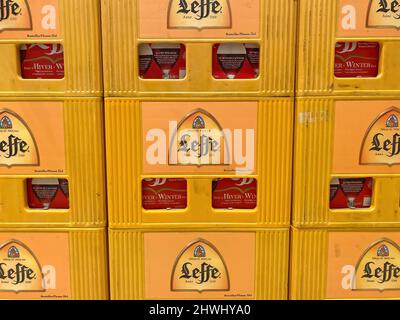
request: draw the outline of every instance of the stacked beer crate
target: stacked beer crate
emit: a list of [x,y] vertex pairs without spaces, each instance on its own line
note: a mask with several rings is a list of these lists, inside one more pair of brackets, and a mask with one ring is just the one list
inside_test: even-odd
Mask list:
[[291,273],[291,299],[387,299],[400,298],[399,268],[400,264],[400,151],[399,147],[400,91],[399,73],[400,23],[398,12],[400,6],[397,1],[359,0],[300,0],[300,17],[296,120],[292,254]]
[[197,1],[191,0],[102,0],[103,45],[106,121],[111,299],[288,299],[289,246],[294,100],[295,35],[297,8],[295,0],[250,0],[244,1],[222,0]]
[[0,299],[108,299],[108,277],[106,248],[105,179],[101,63],[100,2],[96,0],[15,0],[2,2],[0,13],[0,72],[1,76],[0,97],[0,266],[2,278],[1,282]]

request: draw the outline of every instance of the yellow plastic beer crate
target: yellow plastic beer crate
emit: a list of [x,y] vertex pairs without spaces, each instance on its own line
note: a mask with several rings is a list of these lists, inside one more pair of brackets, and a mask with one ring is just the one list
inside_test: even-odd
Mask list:
[[400,39],[398,14],[399,6],[398,1],[362,0],[300,0],[298,54],[298,70],[297,91],[299,96],[322,95],[391,95],[400,93],[400,86],[397,80],[400,69],[398,61]]
[[[294,96],[295,62],[295,50],[297,19],[297,5],[295,0],[251,0],[247,1],[225,0],[200,1],[188,0],[159,0],[155,1],[141,0],[102,0],[103,47],[105,95],[126,97],[179,95],[216,96],[230,95],[235,96]],[[220,78],[213,73],[213,58],[216,53],[212,50],[217,45],[227,46],[230,44],[240,50],[240,45],[251,48],[259,48],[259,64],[255,76],[248,78]],[[140,76],[140,68],[147,70],[149,61],[145,59],[152,51],[149,45],[161,46],[166,44],[170,50],[174,45],[186,52],[181,73],[177,78],[149,79]],[[230,60],[221,67],[232,71],[243,63],[242,51],[238,50],[236,58]],[[169,58],[161,59],[159,65],[161,69],[174,56],[168,54]],[[139,60],[141,54],[145,57],[140,63]],[[165,69],[163,74],[171,72]],[[232,52],[227,50],[217,52]]]
[[101,98],[21,98],[13,99],[0,99],[0,227],[102,227],[106,225],[106,208],[104,143],[103,137],[104,129],[103,103]]
[[268,299],[284,300],[288,298],[289,229],[256,230],[252,229],[195,230],[186,229],[178,232],[171,230],[109,230],[110,254],[110,265],[111,299],[140,300],[168,299],[195,300],[225,299],[230,300],[259,300]]
[[300,228],[307,227],[400,227],[400,165],[400,147],[399,137],[400,101],[395,97],[356,97],[333,97],[297,98],[296,111],[293,218],[293,225]]
[[20,228],[18,229],[0,229],[0,266],[2,277],[0,288],[0,299],[7,300],[104,300],[109,298],[108,286],[107,240],[105,229],[28,229]]
[[103,91],[102,78],[100,0],[14,0],[12,1],[5,1],[0,12],[0,73],[2,77],[0,92],[0,96],[98,96],[102,96]]
[[[112,228],[156,228],[162,226],[181,228],[187,224],[200,228],[223,226],[247,227],[251,225],[259,227],[290,227],[293,120],[294,100],[289,98],[264,99],[246,98],[234,100],[223,98],[206,99],[186,98],[144,99],[106,98],[106,129],[109,223]],[[229,205],[220,207],[215,202],[213,184],[218,179],[242,179],[241,183],[225,188],[245,195],[249,181],[256,181],[257,186],[250,187],[256,200],[254,207],[250,208]],[[168,179],[184,179],[186,184],[175,190],[184,193],[187,200],[183,205],[162,208],[146,207],[142,200],[145,189],[159,197],[162,191],[171,191],[167,185],[159,190],[155,188]],[[148,179],[155,179],[153,186],[142,186]]]
[[291,271],[290,298],[294,300],[351,299],[400,299],[399,265],[400,251],[400,230],[391,228],[387,229],[358,229],[349,228],[345,229],[334,229],[330,230],[322,229],[307,230],[293,229],[291,243]]

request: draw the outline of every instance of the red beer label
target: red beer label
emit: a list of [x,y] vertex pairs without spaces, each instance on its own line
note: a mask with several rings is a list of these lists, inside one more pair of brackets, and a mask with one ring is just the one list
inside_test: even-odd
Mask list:
[[213,208],[218,209],[255,209],[257,206],[257,179],[215,179],[213,182],[213,192],[212,196]]
[[62,44],[29,44],[27,45],[22,45],[20,49],[21,61],[21,76],[25,79],[60,79],[64,78],[64,52]]
[[28,206],[32,209],[40,209],[44,210],[55,209],[69,209],[69,192],[68,181],[64,179],[55,179],[47,178],[45,179],[28,179],[27,184]]
[[260,49],[258,45],[250,43],[245,45],[247,53],[247,57],[253,68],[255,72],[255,77],[258,77],[259,73],[260,61]]
[[372,190],[373,178],[352,178],[350,179],[332,179],[330,187],[330,209],[363,209],[371,207],[373,188]]
[[257,44],[226,43],[225,43],[223,44],[215,44],[213,47],[213,76],[217,79],[253,79],[258,77],[259,73],[259,61],[260,49]]
[[142,200],[143,208],[147,210],[162,210],[185,209],[187,206],[187,181],[184,179],[143,179],[142,182]]
[[379,68],[379,63],[380,47],[379,43],[373,42],[339,42],[336,44],[335,57],[335,76],[339,78],[364,77],[377,77]]
[[186,53],[184,45],[176,44],[141,44],[139,47],[139,74],[142,79],[183,79],[186,75]]
[[69,185],[68,180],[64,179],[59,179],[59,185],[61,190],[66,198],[69,199]]

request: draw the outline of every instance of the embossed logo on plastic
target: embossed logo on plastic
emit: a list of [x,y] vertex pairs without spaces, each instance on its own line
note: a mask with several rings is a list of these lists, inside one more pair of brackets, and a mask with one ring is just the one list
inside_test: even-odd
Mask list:
[[13,166],[39,166],[40,162],[38,148],[33,134],[23,119],[15,113],[9,110],[0,110],[0,166],[12,167]]
[[0,248],[0,291],[7,292],[38,292],[45,291],[43,288],[43,280],[42,269],[39,262],[32,251],[24,244],[17,240],[10,240],[3,244]]
[[26,0],[0,0],[0,32],[7,30],[32,30],[32,19],[29,5]]
[[229,29],[232,27],[232,21],[231,10],[229,0],[171,0],[169,5],[168,22],[168,29],[216,29],[220,28]]
[[400,2],[396,0],[371,0],[369,6],[367,25],[368,28],[395,28],[400,30]]
[[188,114],[178,125],[176,132],[172,135],[172,140],[170,144],[169,161],[170,165],[193,165],[197,166],[212,165],[222,165],[230,163],[229,154],[229,146],[222,127],[214,116],[208,112],[202,109],[196,109]]
[[389,239],[382,239],[373,243],[364,253],[357,264],[352,286],[353,290],[385,291],[386,290],[400,290],[400,247],[393,241]]
[[400,113],[400,109],[394,107],[380,114],[369,128],[363,142],[360,157],[360,165],[380,165],[385,164],[391,166],[398,164],[400,164],[400,129],[399,125]]
[[171,281],[171,291],[194,291],[198,292],[213,291],[230,291],[230,280],[228,270],[221,254],[215,246],[208,241],[203,239],[197,239],[187,245],[179,255],[173,269]]

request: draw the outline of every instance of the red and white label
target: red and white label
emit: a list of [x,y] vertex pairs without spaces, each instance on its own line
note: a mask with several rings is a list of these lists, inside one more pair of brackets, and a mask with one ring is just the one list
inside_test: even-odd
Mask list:
[[373,77],[377,77],[379,69],[379,65],[380,47],[379,43],[373,42],[339,42],[336,44],[335,57],[335,76],[339,78]]
[[258,77],[259,72],[260,47],[256,44],[228,43],[224,43],[222,44],[215,44],[213,47],[213,76],[217,79],[253,79]]
[[331,180],[330,191],[330,209],[363,209],[371,207],[373,191],[373,178],[364,178],[336,179],[338,178]]
[[64,52],[62,44],[29,44],[27,45],[22,45],[20,49],[21,63],[21,76],[25,79],[60,79],[64,78]]
[[142,79],[163,79],[167,80],[182,79],[186,77],[186,51],[184,45],[176,44],[141,44],[139,47],[139,74]]
[[236,209],[255,209],[257,206],[257,179],[237,179],[215,179],[213,182],[213,192],[212,196],[213,208],[218,209],[227,209],[231,210]]
[[142,200],[143,208],[147,210],[162,210],[185,209],[187,206],[187,181],[184,179],[143,179],[142,182]]
[[64,179],[57,179],[48,178],[44,179],[27,179],[27,188],[28,202],[29,208],[34,209],[50,210],[51,209],[69,209],[69,191],[68,181]]

